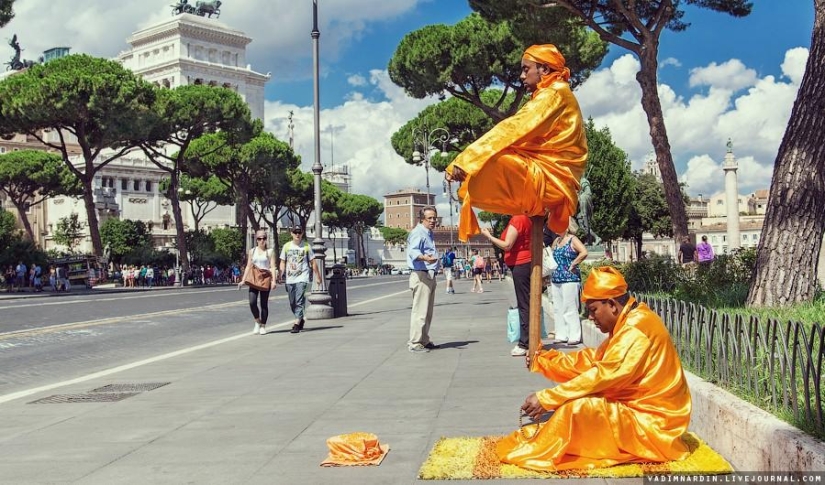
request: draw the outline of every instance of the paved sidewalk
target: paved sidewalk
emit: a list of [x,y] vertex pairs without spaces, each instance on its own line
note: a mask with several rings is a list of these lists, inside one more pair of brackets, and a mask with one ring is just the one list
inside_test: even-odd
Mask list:
[[[523,359],[509,356],[512,345],[506,341],[507,284],[496,282],[486,284],[484,294],[469,293],[469,282],[458,281],[456,295],[445,295],[440,281],[431,336],[442,348],[426,354],[411,354],[406,348],[411,297],[402,284],[389,286],[390,296],[349,307],[350,317],[307,323],[307,330],[296,336],[288,332],[290,323],[278,324],[265,336],[242,335],[211,346],[146,363],[108,375],[10,400],[0,397],[0,483],[163,484],[417,484],[416,473],[436,440],[442,436],[476,436],[508,433],[518,426],[519,407],[527,394],[547,385],[543,378],[526,372]],[[373,432],[392,449],[380,467],[323,468],[318,465],[327,456],[326,438],[354,431]],[[54,394],[80,394],[110,384],[170,382],[168,385],[112,403],[27,404]],[[611,480],[576,480],[576,484],[641,483],[641,479]]]

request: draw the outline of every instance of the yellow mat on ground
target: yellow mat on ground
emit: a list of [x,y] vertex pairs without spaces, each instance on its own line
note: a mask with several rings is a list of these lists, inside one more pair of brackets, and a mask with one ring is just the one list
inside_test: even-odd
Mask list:
[[646,463],[624,464],[606,468],[571,470],[556,473],[532,471],[508,464],[502,464],[498,459],[495,452],[496,443],[503,438],[499,436],[442,438],[435,444],[427,459],[420,468],[418,478],[426,480],[518,478],[559,478],[584,477],[623,478],[670,474],[692,474],[715,475],[733,473],[731,465],[720,455],[692,433],[687,433],[683,438],[692,451],[686,460],[661,463]]

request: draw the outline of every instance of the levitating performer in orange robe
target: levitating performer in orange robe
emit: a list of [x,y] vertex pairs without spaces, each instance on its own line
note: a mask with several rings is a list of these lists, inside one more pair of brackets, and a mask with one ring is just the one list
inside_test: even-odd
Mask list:
[[523,432],[516,431],[499,442],[497,451],[500,461],[535,470],[550,471],[602,467],[631,462],[658,462],[685,459],[689,450],[680,438],[686,431],[690,420],[691,398],[678,355],[667,330],[659,317],[646,306],[627,295],[627,286],[621,274],[611,266],[592,270],[582,289],[582,300],[586,302],[590,318],[609,338],[597,349],[584,349],[570,354],[552,350],[539,352],[530,364],[530,371],[541,373],[560,384],[528,396],[521,410],[535,420],[550,410],[554,414],[536,430],[528,425]]
[[579,106],[568,84],[570,72],[565,66],[565,60],[554,45],[532,45],[523,55],[521,79],[526,90],[532,93],[532,97],[515,115],[502,121],[463,151],[446,169],[446,179],[463,182],[457,195],[463,201],[459,229],[459,239],[466,241],[472,235],[480,232],[473,207],[500,214],[539,216],[548,215],[548,225],[555,233],[562,233],[567,229],[569,218],[576,213],[579,181],[585,169],[587,148],[584,125]]

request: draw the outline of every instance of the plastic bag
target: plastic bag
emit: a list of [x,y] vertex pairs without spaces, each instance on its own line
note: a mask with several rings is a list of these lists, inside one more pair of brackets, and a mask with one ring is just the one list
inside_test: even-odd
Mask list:
[[[514,343],[520,341],[520,321],[518,308],[514,308],[508,308],[507,319],[507,337],[509,342]],[[541,335],[542,339],[548,338],[548,334],[546,328],[544,310],[541,313]]]
[[553,254],[552,248],[548,246],[543,249],[542,266],[542,277],[549,277],[555,271],[558,266]]

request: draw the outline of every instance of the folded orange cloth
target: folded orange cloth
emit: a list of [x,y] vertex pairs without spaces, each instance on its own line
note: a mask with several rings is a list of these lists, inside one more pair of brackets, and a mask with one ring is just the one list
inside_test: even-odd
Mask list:
[[327,445],[330,450],[328,457],[322,462],[320,466],[354,466],[379,465],[390,449],[388,444],[380,444],[376,435],[364,432],[355,432],[332,437],[327,440]]

